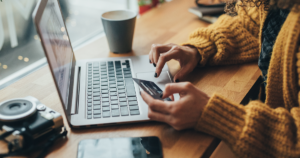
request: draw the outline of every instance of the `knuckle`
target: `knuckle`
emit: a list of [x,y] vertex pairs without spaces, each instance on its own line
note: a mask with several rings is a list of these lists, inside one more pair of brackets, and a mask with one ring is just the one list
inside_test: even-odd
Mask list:
[[193,87],[193,86],[190,82],[186,82],[185,84],[184,82],[184,87],[185,89],[189,89]]

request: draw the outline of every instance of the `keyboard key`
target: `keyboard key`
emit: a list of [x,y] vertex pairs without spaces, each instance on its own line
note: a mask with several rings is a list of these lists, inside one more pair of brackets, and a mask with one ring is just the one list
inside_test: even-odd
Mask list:
[[93,94],[90,92],[88,92],[88,95],[91,96]]
[[110,106],[110,103],[108,102],[103,102],[102,105],[102,107],[109,106]]
[[109,91],[112,92],[116,92],[118,90],[115,88],[110,88]]
[[120,102],[126,102],[128,100],[125,98],[119,98]]
[[91,99],[92,99],[92,96],[89,96],[86,98]]
[[128,108],[126,107],[121,107],[121,111],[120,109],[121,113],[121,115],[124,116],[128,116],[129,115]]
[[134,106],[129,106],[129,109],[132,110],[138,110],[140,108],[136,105]]
[[135,97],[128,97],[128,101],[136,101],[138,99]]
[[102,111],[110,111],[110,108],[108,107],[102,107]]
[[92,110],[92,107],[89,107],[87,108],[89,112],[90,111]]
[[90,89],[88,89],[88,92],[92,92],[92,90]]
[[101,114],[97,114],[95,115],[96,114],[93,115],[94,119],[101,118]]
[[108,98],[110,96],[107,94],[102,94],[102,98]]
[[129,68],[123,68],[123,71],[131,71],[131,69]]
[[100,101],[100,97],[94,97],[93,100],[96,101]]
[[99,101],[95,101],[94,100],[93,105],[100,105],[102,103]]
[[92,99],[88,99],[87,102],[90,103],[92,102]]
[[107,76],[112,77],[114,78],[116,76],[114,74],[110,74]]
[[110,116],[110,111],[104,111],[103,114],[103,118],[111,117]]
[[[118,93],[124,93],[125,93],[125,89],[121,89],[121,91],[119,88]],[[126,94],[124,94],[124,95],[125,95]]]
[[126,92],[128,97],[132,96],[136,96],[136,94],[134,89],[128,90],[127,88]]
[[116,75],[123,75],[123,73],[121,72],[116,72]]
[[124,75],[128,75],[127,74],[131,75],[131,71],[124,71]]
[[121,89],[125,89],[125,87],[123,86],[118,86],[119,91]]
[[119,98],[123,98],[126,97],[126,94],[122,93],[123,94],[119,94]]
[[105,79],[100,80],[106,82],[109,80]]
[[108,88],[108,86],[102,86],[101,89],[103,90],[107,90]]
[[116,81],[109,81],[109,84],[116,84]]
[[127,102],[119,102],[120,106],[127,106]]
[[93,89],[100,89],[100,85],[93,85]]
[[102,74],[101,79],[107,79],[107,75],[103,75]]
[[94,89],[93,92],[95,93],[100,92],[100,89]]
[[118,104],[118,100],[114,100],[110,102],[112,105]]
[[101,95],[99,94],[101,93],[97,92],[92,94],[94,95],[92,96],[97,97]]
[[109,78],[109,81],[115,81],[115,78]]
[[122,72],[122,69],[121,68],[117,68],[116,71],[117,72]]
[[117,75],[117,78],[123,78],[123,75]]
[[136,101],[131,101],[127,103],[130,105],[128,106],[138,105],[138,102]]
[[101,93],[103,94],[107,94],[108,92],[108,90],[102,90]]
[[92,106],[92,103],[89,103],[87,104],[89,108],[90,107]]
[[140,115],[140,114],[139,110],[131,110],[130,113],[130,115]]
[[93,113],[96,114],[101,114],[101,110],[94,110]]
[[101,106],[100,105],[96,105],[92,108],[95,110],[97,110],[101,109]]
[[88,116],[89,115],[92,114],[92,111],[87,111]]
[[119,105],[111,105],[111,109],[119,109]]
[[99,81],[95,81],[94,83],[93,81],[93,85],[99,85],[101,83]]
[[112,117],[116,117],[120,116],[120,113],[118,109],[114,110],[112,110]]
[[116,86],[116,84],[110,84],[109,87],[111,88],[115,88]]
[[110,95],[113,96],[117,96],[117,92],[110,92]]
[[101,82],[101,86],[108,86],[108,82]]
[[102,101],[105,102],[109,102],[109,98],[102,98]]
[[124,75],[124,78],[132,78],[132,75]]
[[119,86],[123,86],[125,84],[122,82],[118,82],[117,85]]
[[92,119],[92,115],[87,115],[87,119]]
[[116,96],[111,96],[111,100],[118,100],[118,97]]

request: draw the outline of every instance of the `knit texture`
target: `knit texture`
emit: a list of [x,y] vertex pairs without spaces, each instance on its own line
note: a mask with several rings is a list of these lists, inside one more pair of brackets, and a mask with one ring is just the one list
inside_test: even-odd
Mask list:
[[274,9],[269,12],[263,27],[262,34],[262,47],[258,62],[258,65],[262,72],[262,76],[264,80],[264,84],[266,87],[267,81],[267,72],[268,70],[274,44],[280,30],[288,15],[290,11],[291,10]]
[[[300,157],[300,107],[299,109],[300,95],[299,89],[300,83],[300,44],[299,40],[300,32],[300,12],[291,10],[278,35],[273,48],[272,55],[269,66],[266,90],[266,102],[255,101],[251,101],[248,105],[244,106],[232,102],[216,94],[212,96],[199,119],[195,129],[215,136],[225,141],[231,148],[238,157],[260,157],[264,158],[269,157],[282,157],[287,158]],[[257,62],[260,54],[261,46],[262,29],[268,12],[263,9],[264,5],[258,8],[254,7],[248,10],[241,7],[238,10],[238,16],[232,17],[225,15],[221,16],[218,21],[207,28],[200,28],[191,34],[189,40],[182,45],[190,45],[197,48],[201,55],[200,66],[215,65],[226,65],[243,63],[253,61]]]

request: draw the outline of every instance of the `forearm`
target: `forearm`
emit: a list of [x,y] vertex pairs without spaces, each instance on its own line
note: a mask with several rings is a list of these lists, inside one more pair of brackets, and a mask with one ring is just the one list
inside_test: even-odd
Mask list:
[[200,28],[194,31],[190,36],[189,40],[182,45],[190,45],[196,47],[201,55],[200,66],[211,65],[221,65],[238,64],[257,60],[259,56],[259,42],[258,37],[259,29],[258,10],[257,14],[240,9],[239,11],[239,15],[235,17],[231,17],[227,15],[222,15],[215,24],[213,24],[206,28]]
[[299,121],[300,121],[300,108],[293,108],[290,112],[283,108],[273,109],[258,101],[251,102],[246,106],[239,105],[228,101],[218,95],[214,95],[210,100],[203,112],[195,129],[215,136],[225,141],[239,157],[300,157],[300,145],[298,141],[300,137],[298,135],[300,127]]

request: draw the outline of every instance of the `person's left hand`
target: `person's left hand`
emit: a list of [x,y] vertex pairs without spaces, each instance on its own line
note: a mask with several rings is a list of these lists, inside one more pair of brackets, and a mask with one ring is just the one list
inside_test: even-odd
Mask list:
[[195,86],[188,82],[184,82],[180,83],[175,83],[167,84],[164,92],[162,98],[165,98],[171,96],[172,100],[174,100],[173,94],[178,92],[180,96],[180,100],[176,101],[164,101],[153,99],[150,95],[145,92],[141,92],[141,95],[144,100],[149,106],[148,117],[152,120],[164,122],[170,125],[177,130],[181,130],[189,128],[194,128],[196,125],[200,116],[210,97],[203,92],[196,88]]

